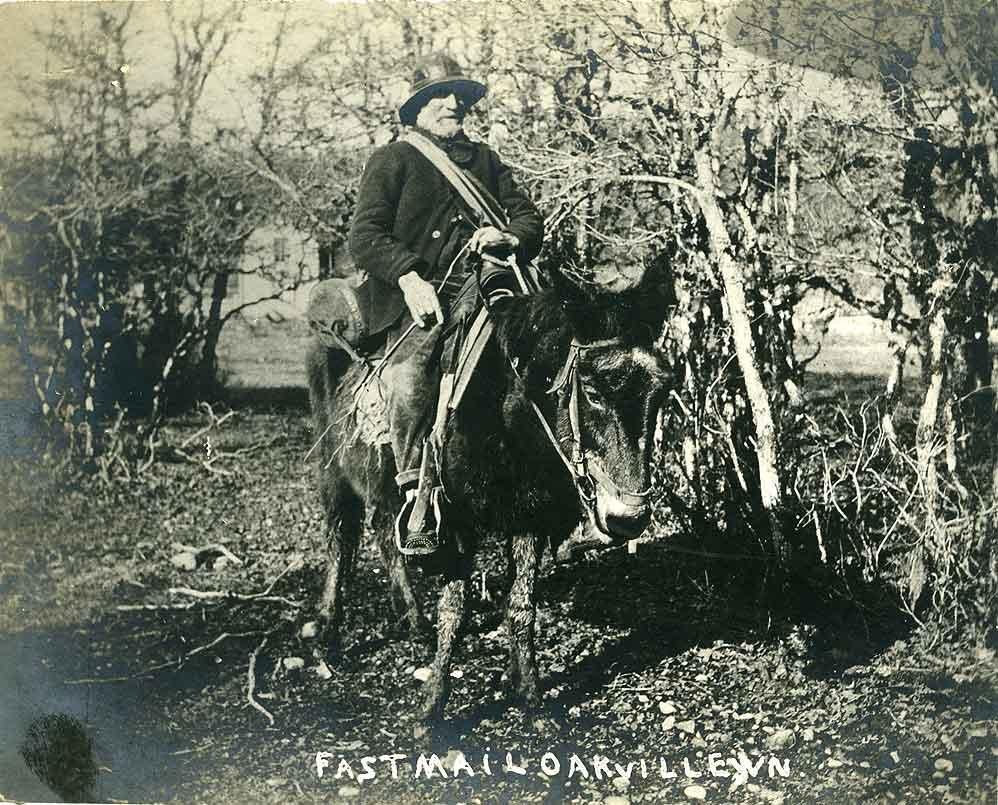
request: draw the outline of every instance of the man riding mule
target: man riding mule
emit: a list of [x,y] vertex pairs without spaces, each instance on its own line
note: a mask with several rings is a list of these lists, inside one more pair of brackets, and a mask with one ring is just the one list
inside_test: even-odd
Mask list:
[[[448,408],[446,399],[437,406],[441,370],[452,371],[480,302],[524,290],[516,273],[541,250],[543,220],[494,152],[464,135],[463,124],[466,111],[486,93],[485,85],[463,76],[455,61],[436,53],[416,69],[409,97],[400,107],[399,118],[409,129],[401,139],[377,150],[368,161],[360,186],[349,243],[356,266],[372,278],[369,287],[373,303],[383,309],[400,309],[401,315],[388,327],[385,365],[380,372],[387,397],[389,427],[397,471],[396,481],[405,501],[396,521],[397,545],[404,555],[427,555],[438,549],[440,501],[439,472],[428,435],[443,432]],[[486,255],[484,271],[472,272],[465,254]]]
[[[401,600],[414,630],[425,623],[396,541],[406,554],[435,552],[435,564],[445,577],[438,604],[436,652],[420,717],[431,722],[442,716],[449,691],[449,663],[464,616],[465,598],[480,543],[494,534],[505,538],[511,579],[506,615],[510,646],[508,678],[515,692],[531,706],[541,699],[533,642],[535,608],[534,587],[542,548],[562,544],[583,518],[599,540],[612,545],[639,535],[649,521],[650,460],[656,416],[670,376],[650,344],[662,321],[649,320],[643,294],[594,300],[572,286],[532,288],[526,265],[541,246],[542,219],[493,152],[463,136],[463,111],[482,96],[485,87],[461,76],[453,62],[438,56],[421,70],[399,117],[411,128],[401,140],[375,152],[364,173],[350,243],[356,263],[370,277],[350,299],[368,305],[366,325],[338,331],[323,324],[321,295],[310,314],[321,335],[308,354],[309,387],[321,461],[320,482],[328,532],[329,565],[319,607],[323,638],[334,655],[340,642],[345,595],[363,533],[370,532],[389,570],[393,593]],[[355,353],[346,341],[360,341],[387,327],[387,341],[380,355]],[[370,389],[384,390],[388,428],[372,427],[380,401],[368,405]],[[446,521],[432,519],[433,504],[446,494]],[[345,349],[325,349],[323,333]],[[475,312],[481,298],[488,316]],[[437,544],[440,526],[448,538]]]

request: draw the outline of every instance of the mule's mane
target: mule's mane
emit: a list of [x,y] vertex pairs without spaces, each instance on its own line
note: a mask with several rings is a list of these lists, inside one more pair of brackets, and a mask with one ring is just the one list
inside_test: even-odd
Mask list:
[[495,336],[501,351],[510,359],[516,361],[519,371],[527,377],[528,385],[540,384],[555,371],[558,364],[564,360],[570,343],[575,334],[574,328],[559,296],[553,289],[544,289],[529,297],[511,299],[493,307],[491,313],[495,326]]

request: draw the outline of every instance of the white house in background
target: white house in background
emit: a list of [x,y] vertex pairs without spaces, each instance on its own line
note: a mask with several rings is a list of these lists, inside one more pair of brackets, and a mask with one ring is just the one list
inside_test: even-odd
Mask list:
[[[243,315],[252,320],[267,318],[276,321],[303,317],[310,292],[322,274],[327,275],[332,265],[323,265],[323,261],[329,263],[332,258],[328,250],[323,249],[308,235],[288,226],[268,226],[257,229],[248,239],[238,272],[231,273],[223,309],[224,314],[237,307],[257,302],[243,311]],[[297,287],[281,292],[274,298],[282,286],[294,285],[297,280]]]

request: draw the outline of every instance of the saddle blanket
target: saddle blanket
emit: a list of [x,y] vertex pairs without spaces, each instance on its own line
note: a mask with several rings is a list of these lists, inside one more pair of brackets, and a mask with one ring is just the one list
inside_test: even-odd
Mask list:
[[391,444],[386,390],[379,376],[372,375],[359,384],[354,393],[354,416],[355,424],[354,439],[368,445],[376,446]]

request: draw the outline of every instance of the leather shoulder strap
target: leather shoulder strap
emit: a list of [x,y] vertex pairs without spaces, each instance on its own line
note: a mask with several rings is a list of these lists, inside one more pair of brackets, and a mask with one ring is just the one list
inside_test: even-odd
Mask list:
[[465,203],[483,220],[498,228],[504,228],[506,224],[499,205],[482,183],[459,168],[450,160],[444,151],[427,138],[415,131],[409,129],[401,139],[419,150],[437,169],[451,185]]
[[[480,219],[501,230],[505,228],[508,222],[499,204],[485,186],[472,174],[457,167],[449,158],[444,151],[427,138],[410,128],[400,138],[414,147],[430,161],[451,185],[464,202]],[[532,262],[521,268],[512,263],[524,293],[534,293],[544,285],[539,270]]]

